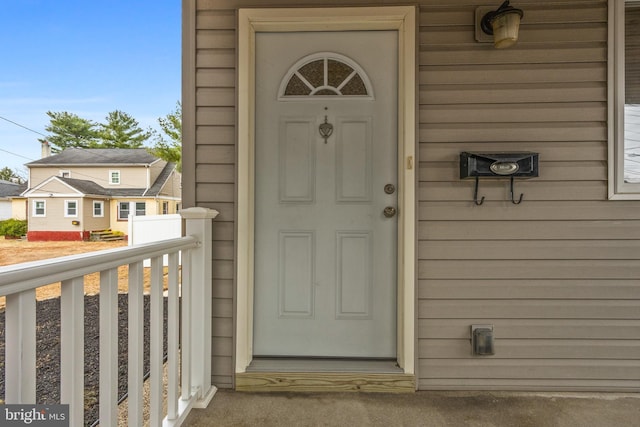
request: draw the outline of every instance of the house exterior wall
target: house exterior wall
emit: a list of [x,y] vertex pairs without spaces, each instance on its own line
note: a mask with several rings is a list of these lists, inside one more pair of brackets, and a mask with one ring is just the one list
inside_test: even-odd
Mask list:
[[12,204],[12,218],[20,220],[27,220],[27,210],[28,200],[25,198],[12,198],[11,202]]
[[[91,231],[109,229],[109,201],[103,200],[105,217],[93,217],[93,201],[103,199],[84,198],[80,196],[72,197],[40,197],[36,195],[29,198],[29,225],[28,240],[35,241],[58,240],[88,240]],[[33,203],[37,200],[44,200],[46,216],[42,217],[33,215]],[[65,216],[65,201],[76,201],[78,206],[77,215],[72,217]],[[50,189],[48,184],[45,191]],[[78,224],[72,224],[77,220]],[[59,184],[53,182],[49,184]]]
[[109,217],[112,230],[128,233],[128,220],[118,220],[118,207],[120,202],[135,203],[145,202],[145,215],[156,215],[161,213],[158,207],[156,199],[151,198],[147,199],[141,198],[120,198],[116,199],[114,198],[109,202]]
[[[640,390],[640,321],[637,314],[640,291],[640,202],[607,200],[607,1],[521,1],[513,5],[525,10],[518,45],[504,51],[474,41],[474,12],[478,5],[498,6],[498,2],[422,0],[419,4],[418,77],[418,209],[416,361],[418,389],[611,390]],[[233,348],[236,131],[236,9],[240,7],[269,7],[270,1],[204,0],[184,3],[189,14],[195,6],[195,35],[187,24],[185,36],[196,68],[188,68],[183,105],[185,141],[196,141],[184,146],[184,206],[198,205],[221,211],[213,227],[213,383],[219,387],[233,387]],[[473,203],[473,181],[459,180],[459,152],[464,151],[532,151],[540,153],[540,178],[515,181],[516,194],[525,194],[521,205],[509,202],[508,180],[481,180],[479,193],[487,198],[481,207]],[[494,324],[496,339],[495,356],[471,357],[470,328],[472,324]],[[304,6],[343,6],[341,2],[305,1]],[[300,1],[282,0],[276,6],[300,7]],[[375,6],[403,4],[407,2],[382,1]],[[355,0],[349,6],[366,5],[371,2]]]
[[[29,230],[27,234],[28,240],[33,241],[62,240],[84,240],[88,239],[88,235],[82,225],[82,197],[36,197],[29,197]],[[78,215],[74,217],[64,217],[65,200],[75,200],[78,204]],[[45,200],[45,216],[34,216],[33,213],[34,208],[33,203],[37,200]],[[72,224],[72,221],[79,221],[78,225]]]
[[[110,204],[108,200],[96,199],[86,197],[82,201],[82,212],[83,216],[82,221],[82,225],[85,230],[93,231],[98,230],[102,230],[110,228]],[[93,214],[93,201],[103,201],[103,217],[95,217]]]
[[178,213],[178,209],[177,208],[179,204],[179,202],[175,200],[167,199],[157,199],[156,201],[155,199],[155,204],[156,214],[159,215],[163,214],[163,204],[167,202],[167,214],[174,214]]
[[53,197],[59,195],[65,195],[74,194],[78,192],[67,185],[57,180],[53,180],[32,193],[34,197]]
[[4,220],[12,218],[12,204],[10,199],[0,199],[0,220]]
[[[70,178],[92,181],[105,188],[147,188],[147,168],[143,166],[122,166],[116,165],[81,167],[58,166],[36,167],[30,166],[30,186],[34,187],[52,176],[60,176],[60,171],[70,171]],[[120,184],[110,184],[109,177],[110,170],[120,170]],[[164,167],[165,161],[158,161],[153,167]],[[160,163],[163,166],[155,166]]]

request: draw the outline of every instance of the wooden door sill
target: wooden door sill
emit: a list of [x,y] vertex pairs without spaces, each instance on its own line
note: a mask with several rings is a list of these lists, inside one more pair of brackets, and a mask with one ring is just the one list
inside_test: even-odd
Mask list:
[[254,360],[244,373],[237,373],[235,377],[236,391],[263,392],[372,392],[405,393],[415,391],[415,375],[405,374],[394,361],[387,360],[327,359],[273,358],[262,358]]

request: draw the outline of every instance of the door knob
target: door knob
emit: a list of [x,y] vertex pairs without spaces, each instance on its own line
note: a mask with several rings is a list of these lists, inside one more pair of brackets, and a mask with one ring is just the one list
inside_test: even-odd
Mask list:
[[386,206],[383,212],[385,217],[390,218],[395,216],[397,211],[396,212],[396,208],[389,206],[387,208]]

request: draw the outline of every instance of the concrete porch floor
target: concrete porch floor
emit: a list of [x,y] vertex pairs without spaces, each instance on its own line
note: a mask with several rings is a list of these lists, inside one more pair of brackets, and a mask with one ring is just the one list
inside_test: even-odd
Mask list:
[[570,427],[621,427],[640,426],[640,394],[630,393],[590,393],[448,392],[425,391],[407,394],[358,393],[256,393],[221,390],[216,393],[208,409],[193,409],[183,426],[194,427],[258,426],[263,427],[276,426],[280,427],[329,426],[351,427],[362,426],[398,426],[451,427],[466,426],[483,427],[488,426],[539,427],[553,426]]

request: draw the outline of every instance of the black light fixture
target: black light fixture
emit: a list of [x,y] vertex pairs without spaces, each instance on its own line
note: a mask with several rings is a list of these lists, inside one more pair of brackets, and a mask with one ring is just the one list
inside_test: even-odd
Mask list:
[[494,47],[500,49],[509,47],[517,42],[520,22],[523,15],[523,10],[511,7],[508,0],[503,2],[501,6],[496,10],[487,12],[482,18],[480,22],[481,28],[484,33],[489,35],[493,35]]

